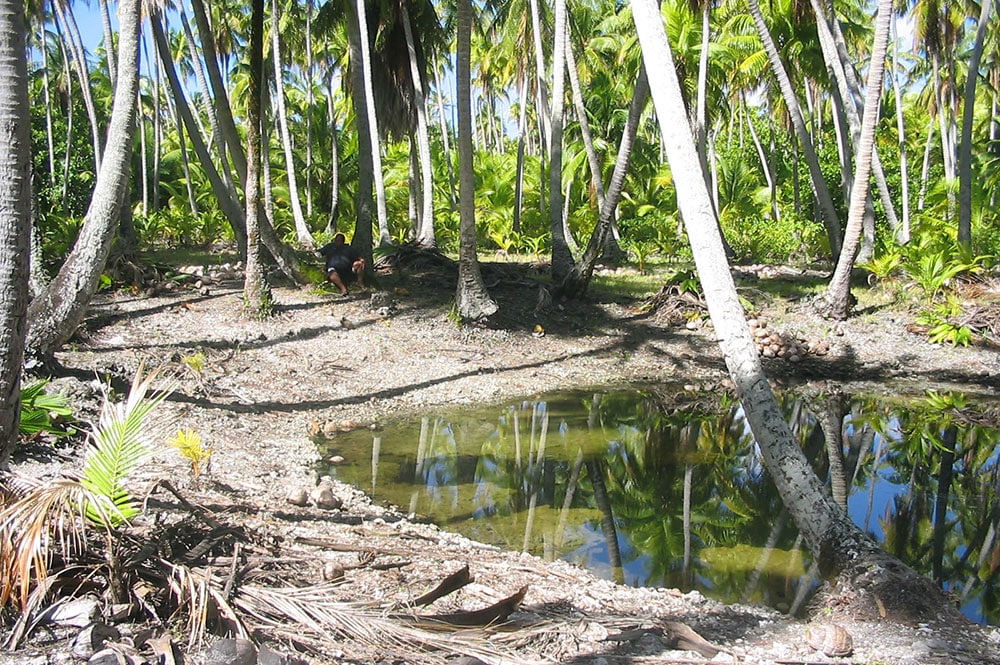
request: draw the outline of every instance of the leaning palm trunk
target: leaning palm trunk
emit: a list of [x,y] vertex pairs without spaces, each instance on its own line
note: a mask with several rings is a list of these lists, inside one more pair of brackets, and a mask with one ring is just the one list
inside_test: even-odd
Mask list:
[[213,111],[216,115],[219,126],[237,176],[241,181],[245,177],[246,165],[246,155],[233,118],[228,94],[221,75],[215,42],[203,0],[192,0],[191,4],[201,41],[201,49],[204,57],[205,69],[212,88],[214,100]]
[[233,230],[241,255],[246,255],[246,239],[245,216],[239,202],[232,195],[211,158],[209,151],[202,138],[201,131],[189,106],[181,83],[176,71],[162,23],[162,14],[155,10],[150,16],[150,23],[158,55],[165,72],[178,112],[185,126],[195,153],[223,213]]
[[118,224],[128,182],[139,75],[139,0],[124,0],[119,5],[119,26],[118,86],[115,93],[108,135],[107,147],[97,179],[93,196],[76,243],[56,277],[32,303],[28,313],[27,348],[37,354],[48,355],[71,337],[82,320],[87,306],[95,292],[108,257]]
[[566,44],[566,55],[567,69],[571,86],[572,99],[585,149],[591,174],[591,181],[596,196],[598,211],[603,205],[605,196],[602,173],[599,159],[594,144],[579,79],[579,75],[572,42],[567,33]]
[[16,0],[0,0],[0,89],[5,91],[0,100],[0,326],[6,332],[0,340],[0,470],[5,470],[17,439],[20,409],[20,379],[25,339],[25,317],[28,302],[29,250],[31,231],[31,141],[27,65],[24,37],[26,32],[23,2]]
[[846,319],[850,306],[850,279],[855,256],[858,250],[870,180],[875,136],[879,113],[890,22],[891,0],[880,0],[867,85],[867,92],[856,160],[855,186],[852,191],[843,248],[831,281],[819,304],[825,314],[839,320]]
[[[196,46],[196,42],[185,13],[182,8],[179,13],[185,36],[188,41],[188,46],[194,73],[202,95],[203,111],[208,120],[211,131],[212,142],[216,149],[216,153],[219,159],[219,171],[227,190],[233,200],[238,200],[234,182],[231,176],[226,153],[225,141],[222,136],[221,129],[215,108],[216,104],[213,100],[202,63],[203,58],[199,56]],[[181,142],[181,149],[186,152],[185,146]]]
[[640,66],[627,121],[621,139],[614,169],[599,214],[599,218],[583,255],[558,287],[559,294],[565,297],[573,297],[585,294],[598,259],[605,248],[614,220],[614,215],[622,192],[632,153],[632,148],[642,114],[649,97],[649,86],[644,67]]
[[690,244],[715,332],[752,432],[768,470],[798,528],[824,572],[840,572],[842,578],[878,592],[884,584],[916,589],[925,602],[922,613],[905,594],[881,594],[880,607],[865,607],[876,617],[880,608],[893,617],[923,616],[945,610],[946,602],[930,582],[885,553],[834,504],[810,466],[781,411],[765,375],[732,278],[712,211],[711,202],[690,132],[677,132],[672,129],[686,124],[686,115],[670,49],[655,0],[632,0],[633,14],[660,126],[663,143],[677,188],[678,204],[684,216]]
[[762,41],[772,69],[780,89],[809,170],[812,186],[826,230],[834,260],[839,257],[842,243],[840,223],[828,188],[824,179],[813,143],[805,124],[797,97],[792,87],[791,80],[783,63],[773,39],[770,34],[757,0],[748,0],[747,4],[755,26]]

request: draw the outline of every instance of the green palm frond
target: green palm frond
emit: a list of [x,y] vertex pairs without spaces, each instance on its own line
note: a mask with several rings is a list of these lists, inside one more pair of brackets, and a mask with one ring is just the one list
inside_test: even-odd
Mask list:
[[149,416],[167,395],[169,391],[160,391],[147,398],[155,372],[143,377],[140,365],[127,398],[124,402],[116,403],[106,394],[98,423],[91,434],[91,444],[85,460],[82,484],[100,497],[100,506],[95,504],[87,508],[87,517],[106,526],[115,526],[134,517],[137,511],[131,497],[124,487],[124,480],[138,464],[151,453],[147,443],[159,428]]

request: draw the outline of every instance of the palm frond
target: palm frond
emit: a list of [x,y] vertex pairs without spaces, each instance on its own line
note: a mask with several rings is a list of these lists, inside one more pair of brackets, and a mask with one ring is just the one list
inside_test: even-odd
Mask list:
[[[149,418],[154,410],[169,393],[168,389],[160,391],[147,398],[156,371],[144,376],[141,364],[137,371],[128,396],[124,402],[116,402],[106,393],[97,426],[93,427],[84,466],[83,484],[97,494],[103,497],[101,509],[88,510],[88,517],[109,526],[115,526],[134,517],[137,511],[133,500],[124,487],[124,480],[152,451],[148,444],[158,432],[160,424]],[[111,522],[103,521],[101,517],[111,517]]]
[[30,602],[32,588],[48,576],[48,568],[53,552],[58,551],[67,556],[82,550],[85,536],[84,517],[90,505],[103,506],[101,498],[74,478],[61,478],[43,483],[19,477],[16,482],[20,496],[0,509],[0,608],[13,600],[26,613],[43,598]]
[[[358,604],[331,600],[332,590],[329,584],[303,588],[268,588],[253,586],[243,586],[234,600],[234,605],[265,626],[279,632],[294,630],[296,638],[322,650],[328,649],[341,640],[350,640],[381,654],[393,652],[409,662],[443,662],[457,653],[473,657],[487,663],[524,663],[526,659],[487,641],[487,632],[470,630],[452,633],[436,632],[401,619],[389,617],[377,609]],[[294,629],[288,623],[295,623]]]

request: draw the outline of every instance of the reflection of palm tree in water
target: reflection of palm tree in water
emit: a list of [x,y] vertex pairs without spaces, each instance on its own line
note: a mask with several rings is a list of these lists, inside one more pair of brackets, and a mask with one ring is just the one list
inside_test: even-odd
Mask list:
[[588,472],[593,490],[596,505],[601,515],[601,525],[608,552],[609,564],[611,565],[613,580],[617,583],[624,583],[624,574],[616,527],[611,503],[604,480],[604,475],[606,471],[606,463],[600,459],[593,459],[587,463]]

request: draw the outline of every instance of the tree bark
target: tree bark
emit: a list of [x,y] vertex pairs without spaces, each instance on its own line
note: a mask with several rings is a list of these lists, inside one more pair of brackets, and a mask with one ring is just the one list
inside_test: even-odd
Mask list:
[[71,337],[82,320],[89,302],[96,290],[108,257],[118,224],[128,182],[139,75],[139,0],[123,0],[119,5],[119,25],[118,80],[109,127],[107,149],[98,174],[93,196],[76,243],[56,277],[30,305],[28,315],[27,347],[33,354],[48,355]]
[[24,352],[28,301],[29,255],[31,232],[31,121],[28,94],[27,56],[25,38],[27,29],[23,2],[16,0],[0,0],[0,90],[5,91],[0,97],[0,328],[5,332],[0,339],[0,472],[8,468],[10,456],[17,442],[20,411],[20,378]]
[[843,248],[834,273],[826,291],[818,303],[821,310],[826,315],[839,320],[846,319],[851,306],[850,279],[856,253],[858,249],[869,189],[875,138],[879,113],[890,22],[891,0],[880,0],[879,11],[876,21],[867,85],[867,90],[856,161],[855,185],[852,191]]
[[456,293],[456,304],[459,315],[462,319],[471,321],[484,319],[494,314],[498,308],[496,303],[489,295],[483,282],[477,256],[475,218],[475,180],[473,166],[472,116],[471,99],[471,48],[472,8],[471,0],[458,0],[457,15],[457,70],[456,75],[458,114],[459,182],[460,236],[459,261],[459,272]]
[[[850,581],[871,591],[880,598],[881,609],[894,619],[947,611],[947,602],[931,583],[894,558],[887,555],[833,503],[807,461],[782,413],[765,375],[742,309],[712,212],[711,203],[691,134],[672,130],[686,123],[686,115],[670,49],[655,0],[632,0],[633,16],[647,70],[664,146],[677,188],[678,204],[684,216],[692,251],[715,332],[750,428],[768,470],[784,502],[820,567],[825,573],[840,573],[840,579]],[[903,583],[920,596],[925,612],[914,606],[907,594],[890,595],[881,591],[890,585],[897,589]],[[863,609],[879,616],[874,600]]]
[[259,172],[261,160],[261,117],[263,82],[263,42],[264,0],[251,0],[251,20],[249,46],[249,77],[246,130],[247,134],[247,169],[244,183],[246,207],[247,247],[244,277],[244,304],[248,316],[252,318],[266,317],[271,313],[272,303],[270,290],[263,273],[260,246],[260,183]]

